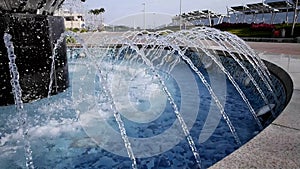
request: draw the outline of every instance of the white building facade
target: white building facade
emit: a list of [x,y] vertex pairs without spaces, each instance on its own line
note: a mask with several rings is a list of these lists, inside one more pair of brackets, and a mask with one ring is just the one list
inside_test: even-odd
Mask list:
[[79,28],[77,29],[85,28],[85,23],[83,18],[83,14],[77,13],[73,13],[67,10],[63,10],[59,9],[61,10],[56,11],[54,15],[58,16],[62,16],[64,18],[65,24],[65,28],[70,29]]

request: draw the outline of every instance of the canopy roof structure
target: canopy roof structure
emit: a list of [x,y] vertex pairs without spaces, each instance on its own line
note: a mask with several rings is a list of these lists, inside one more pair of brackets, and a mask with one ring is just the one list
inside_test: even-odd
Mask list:
[[275,1],[267,2],[267,4],[271,7],[275,9],[278,9],[279,12],[284,12],[289,11],[289,12],[294,10],[293,6],[294,4],[288,1],[284,1],[285,0],[281,1]]
[[235,13],[237,12],[245,14],[253,14],[266,13],[279,12],[279,10],[275,8],[274,8],[269,5],[265,3],[255,3],[251,4],[248,4],[244,6],[236,6],[230,7],[231,9],[230,11]]
[[[271,23],[273,23],[276,13],[286,13],[286,23],[287,21],[287,13],[290,12],[295,12],[294,16],[297,18],[299,12],[299,8],[297,4],[297,0],[266,0],[266,1],[258,3],[247,4],[245,5],[233,6],[228,9],[228,13],[232,13],[238,15],[238,14],[243,15],[253,15],[253,16],[252,20],[255,21],[256,17],[257,14],[271,14]],[[245,16],[240,17],[245,19]],[[263,16],[263,22],[264,20],[264,15]]]
[[255,3],[253,4],[247,4],[247,8],[248,6],[250,10],[256,13],[267,13],[278,12],[278,10],[274,8],[273,8],[267,4],[263,3]]
[[241,12],[243,12],[248,10],[250,9],[246,6],[234,6],[230,7],[232,11]]
[[218,18],[218,23],[221,23],[226,15],[216,13],[210,10],[195,10],[197,11],[192,11],[187,13],[183,13],[181,16],[184,20],[189,21],[199,20],[204,19],[208,19],[209,21],[210,26],[212,26],[212,19],[217,18]]
[[283,12],[289,12],[294,11],[296,2],[294,2],[296,0],[293,0],[293,2],[287,0],[281,0],[277,1],[273,0],[274,1],[268,1],[261,3],[255,3],[237,6],[234,6],[230,7],[229,11],[235,13],[253,14],[254,13],[266,13]]

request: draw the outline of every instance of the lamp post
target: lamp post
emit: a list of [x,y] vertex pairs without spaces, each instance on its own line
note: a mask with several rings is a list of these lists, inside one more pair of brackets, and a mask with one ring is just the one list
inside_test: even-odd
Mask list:
[[144,11],[143,20],[143,26],[145,31],[146,29],[146,3],[142,3],[143,7],[144,5],[143,13]]
[[181,20],[182,8],[182,0],[180,0],[180,4],[179,8],[180,6],[179,13],[179,25],[180,31],[182,28],[182,24],[181,26],[182,18]]
[[299,0],[295,0],[297,1],[293,3],[295,3],[294,12],[293,23],[291,32],[291,36],[294,36],[294,32],[296,21],[297,23],[298,14],[298,10]]
[[156,29],[156,21],[155,23],[156,17],[156,13],[153,13],[153,29]]

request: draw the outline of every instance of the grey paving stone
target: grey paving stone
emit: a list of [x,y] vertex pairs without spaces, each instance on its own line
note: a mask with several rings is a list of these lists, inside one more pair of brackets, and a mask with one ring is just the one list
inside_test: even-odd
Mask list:
[[291,100],[289,104],[286,108],[277,119],[273,122],[274,124],[288,127],[298,129],[300,130],[300,122],[299,124],[300,118],[300,90],[294,90],[294,92]]
[[224,168],[228,169],[235,168],[262,168],[271,169],[275,168],[292,169],[300,169],[300,159],[299,161],[300,153],[300,52],[300,44],[287,44],[265,43],[249,43],[251,47],[258,51],[258,52],[262,58],[276,64],[281,67],[289,73],[294,83],[294,92],[290,102],[280,116],[269,126],[258,135],[243,146],[210,168],[215,169]]
[[212,169],[227,168],[225,169],[236,168],[285,168],[289,169],[296,168],[300,168],[300,159],[299,161],[300,153],[300,130],[296,130],[271,124],[265,131],[264,129],[260,134],[245,145],[227,157],[210,168]]

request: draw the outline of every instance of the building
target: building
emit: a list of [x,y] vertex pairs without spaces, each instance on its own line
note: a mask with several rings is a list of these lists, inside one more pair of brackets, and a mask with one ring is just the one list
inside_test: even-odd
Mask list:
[[83,14],[77,13],[73,13],[68,10],[64,10],[60,9],[61,10],[57,10],[54,15],[58,16],[62,16],[64,18],[65,24],[65,28],[69,29],[72,28],[72,29],[76,28],[81,29],[81,28],[85,28],[85,23],[83,18]]

